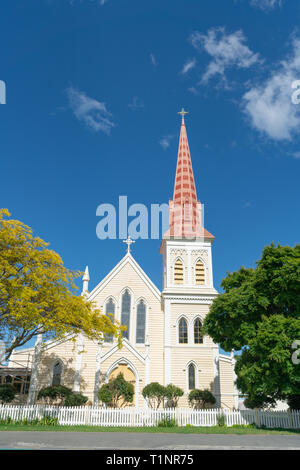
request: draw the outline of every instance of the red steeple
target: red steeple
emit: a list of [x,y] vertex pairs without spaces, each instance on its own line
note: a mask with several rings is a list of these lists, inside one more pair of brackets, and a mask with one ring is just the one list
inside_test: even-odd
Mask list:
[[189,238],[197,238],[201,237],[210,238],[215,238],[202,227],[201,218],[201,203],[197,200],[197,196],[193,172],[191,159],[186,129],[185,124],[184,115],[188,113],[183,110],[179,113],[182,117],[176,172],[174,188],[173,199],[169,201],[169,208],[170,226],[169,230],[164,237]]

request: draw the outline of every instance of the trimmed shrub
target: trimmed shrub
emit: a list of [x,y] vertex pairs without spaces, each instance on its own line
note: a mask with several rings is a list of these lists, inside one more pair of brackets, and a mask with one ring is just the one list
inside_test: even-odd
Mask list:
[[15,398],[16,392],[15,388],[12,385],[8,384],[3,384],[5,385],[0,385],[0,401],[2,404],[11,402]]
[[55,386],[51,386],[42,388],[39,392],[38,395],[38,400],[43,399],[47,401],[48,403],[52,403],[57,400],[60,400],[60,404],[64,404],[65,399],[70,395],[73,394],[72,390],[69,388],[61,385],[57,385]]
[[197,389],[193,389],[189,394],[189,402],[192,407],[196,409],[200,409],[207,408],[216,403],[216,400],[213,394],[207,389],[201,390]]
[[148,403],[151,408],[158,409],[160,405],[163,401],[166,396],[166,388],[158,383],[159,382],[152,382],[144,387],[142,392],[143,398],[148,399]]
[[83,406],[88,401],[88,397],[85,396],[79,393],[72,393],[66,397],[64,404],[64,406],[72,407],[73,406]]

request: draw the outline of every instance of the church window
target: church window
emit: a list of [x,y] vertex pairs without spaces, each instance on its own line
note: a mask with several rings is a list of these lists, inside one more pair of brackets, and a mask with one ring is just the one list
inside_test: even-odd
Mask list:
[[205,271],[204,264],[199,260],[196,264],[196,284],[199,285],[204,285],[205,283]]
[[127,289],[126,290],[122,297],[121,318],[121,325],[125,325],[127,328],[127,330],[122,332],[122,336],[125,338],[129,339],[130,318],[131,297]]
[[145,335],[146,315],[146,306],[143,300],[141,300],[138,305],[137,308],[137,312],[136,333],[136,343],[145,343]]
[[183,284],[183,264],[181,260],[179,259],[176,260],[174,267],[174,283],[177,284]]
[[53,371],[52,386],[59,385],[61,385],[62,371],[62,365],[61,361],[56,361],[53,367]]
[[180,344],[184,344],[188,343],[188,334],[187,321],[183,318],[181,318],[179,322],[179,342]]
[[[115,305],[112,298],[110,298],[107,302],[105,307],[105,311],[106,317],[107,315],[113,324],[114,321],[115,309]],[[105,342],[112,342],[113,340],[113,335],[106,334],[105,337]]]
[[194,343],[197,344],[202,344],[203,342],[202,325],[202,324],[199,318],[197,318],[194,323]]
[[191,390],[195,389],[195,365],[191,363],[188,367],[188,386],[189,390]]

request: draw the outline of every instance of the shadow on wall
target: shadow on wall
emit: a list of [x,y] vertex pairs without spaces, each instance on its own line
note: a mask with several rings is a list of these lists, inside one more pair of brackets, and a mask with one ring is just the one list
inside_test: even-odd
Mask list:
[[[75,362],[73,358],[65,359],[64,360],[55,354],[49,354],[47,351],[47,355],[41,355],[41,359],[39,368],[38,379],[38,384],[37,389],[38,391],[45,387],[53,385],[53,381],[54,367],[57,362],[60,361],[62,365],[60,379],[60,384],[69,388],[73,391],[75,377],[76,373],[75,368]],[[80,392],[84,395],[90,394],[92,392],[93,394],[93,388],[94,384],[89,384],[85,381],[81,374],[80,381]],[[36,403],[42,403],[42,402],[36,399]]]

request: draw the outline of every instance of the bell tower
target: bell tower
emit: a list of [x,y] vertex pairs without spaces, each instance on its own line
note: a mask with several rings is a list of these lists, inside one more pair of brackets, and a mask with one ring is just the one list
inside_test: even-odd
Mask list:
[[[165,386],[169,383],[175,383],[177,378],[172,376],[175,364],[182,362],[183,370],[187,371],[189,367],[189,360],[193,360],[196,368],[196,383],[200,386],[201,378],[203,373],[203,387],[209,388],[211,383],[215,383],[218,375],[218,346],[209,338],[204,337],[203,342],[195,337],[195,323],[198,319],[202,324],[212,302],[218,293],[213,287],[212,246],[214,236],[204,228],[203,219],[203,209],[197,195],[184,117],[187,112],[183,110],[178,114],[182,115],[173,198],[169,203],[169,229],[163,236],[160,249],[163,259],[163,284],[162,299],[165,318],[164,333]],[[200,366],[205,356],[211,365],[210,370],[214,372],[209,382],[208,377],[209,373],[204,373]],[[187,378],[185,390],[188,394],[189,387]],[[217,386],[211,386],[218,396]]]

